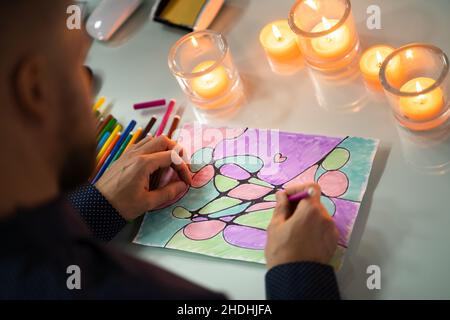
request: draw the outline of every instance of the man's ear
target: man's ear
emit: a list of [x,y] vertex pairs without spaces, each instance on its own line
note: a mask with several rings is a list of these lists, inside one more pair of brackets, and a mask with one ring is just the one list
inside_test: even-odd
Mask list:
[[36,56],[28,56],[19,63],[15,71],[13,78],[13,83],[16,102],[16,105],[27,120],[38,121],[42,121],[48,116],[50,99],[51,85],[49,77],[47,76],[46,61],[44,57]]

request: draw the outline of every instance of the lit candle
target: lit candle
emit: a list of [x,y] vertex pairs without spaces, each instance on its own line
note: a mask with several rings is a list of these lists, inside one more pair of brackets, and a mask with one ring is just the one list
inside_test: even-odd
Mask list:
[[[317,38],[311,39],[311,44],[312,48],[317,55],[324,58],[338,58],[344,56],[348,52],[352,45],[351,33],[349,29],[345,24],[336,30],[324,36]],[[322,16],[322,21],[318,24],[312,29],[312,33],[318,33],[323,32],[329,30],[335,26],[340,20],[332,19],[329,20]]]
[[290,28],[287,20],[279,20],[268,24],[262,30],[260,34],[260,41],[269,58],[281,63],[290,63],[300,57],[301,52],[297,42],[297,37]]
[[404,116],[412,120],[419,121],[427,121],[436,118],[442,112],[444,105],[444,97],[442,89],[438,87],[430,92],[423,94],[421,92],[435,84],[435,80],[425,77],[421,77],[410,80],[402,86],[401,91],[404,92],[417,92],[417,96],[411,97],[402,97],[399,101],[400,110]]
[[[219,66],[210,72],[196,78],[192,80],[192,87],[193,91],[201,97],[207,99],[213,99],[223,95],[228,88],[230,84],[230,80],[226,71],[223,66]],[[213,61],[206,61],[199,64],[193,69],[193,73],[199,73],[206,70],[216,63]]]
[[[381,85],[379,75],[381,67],[386,57],[394,51],[394,48],[388,46],[380,45],[367,49],[369,50],[365,51],[360,60],[360,69],[365,79],[370,85],[379,86]],[[399,60],[394,58],[388,67],[389,76],[392,77],[399,73]]]

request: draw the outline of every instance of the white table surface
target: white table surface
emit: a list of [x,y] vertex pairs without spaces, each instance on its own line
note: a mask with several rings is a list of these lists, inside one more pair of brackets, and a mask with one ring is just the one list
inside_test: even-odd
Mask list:
[[[366,195],[354,231],[344,266],[337,275],[343,297],[351,299],[450,298],[450,173],[450,133],[448,128],[433,135],[410,134],[397,127],[384,95],[367,92],[359,78],[350,82],[330,82],[304,68],[291,77],[272,74],[258,40],[259,32],[264,25],[273,20],[286,17],[293,0],[227,0],[227,4],[211,28],[225,34],[245,85],[248,101],[231,120],[210,120],[211,124],[226,124],[236,127],[278,128],[287,131],[343,136],[348,135],[377,138],[381,141]],[[148,121],[151,111],[136,112],[132,108],[132,103],[164,97],[183,100],[183,95],[167,66],[167,56],[169,49],[185,32],[150,21],[148,17],[153,1],[147,1],[110,43],[94,43],[87,62],[104,79],[100,93],[114,102],[111,111],[124,124],[135,118],[142,127]],[[433,43],[450,54],[450,37],[449,0],[352,0],[353,10],[363,48],[376,43],[383,43],[398,46],[411,42]],[[138,227],[130,225],[113,241],[132,255],[152,262],[211,289],[221,291],[234,299],[263,299],[265,267],[256,264],[222,260],[195,254],[141,246],[130,243]],[[382,30],[369,31],[366,26],[366,9],[373,3],[382,8]],[[366,268],[372,264],[380,266],[382,275],[381,290],[369,291],[366,286]],[[341,108],[357,101],[358,111],[345,111]],[[189,108],[183,120],[187,122],[197,119]]]

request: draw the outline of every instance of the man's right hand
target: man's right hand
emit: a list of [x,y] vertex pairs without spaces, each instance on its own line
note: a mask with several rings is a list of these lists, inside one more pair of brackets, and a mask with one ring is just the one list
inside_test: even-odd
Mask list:
[[[285,191],[281,191],[276,194],[277,199],[277,203],[272,220],[267,230],[268,234],[268,239],[265,251],[267,266],[270,269],[276,266],[288,263],[299,262],[315,262],[325,264],[329,264],[337,247],[338,233],[334,221],[320,202],[321,191],[319,186],[315,184],[288,187]],[[290,203],[287,197],[310,188],[314,188],[314,193],[310,198],[303,200],[294,208]]]

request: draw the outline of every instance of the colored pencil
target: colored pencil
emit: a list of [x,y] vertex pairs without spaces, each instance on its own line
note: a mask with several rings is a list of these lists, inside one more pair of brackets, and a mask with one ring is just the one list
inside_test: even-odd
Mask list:
[[96,158],[96,161],[99,162],[102,157],[115,137],[117,133],[118,133],[122,130],[122,126],[119,124],[116,125],[116,126],[110,135],[110,136],[101,149]]
[[100,141],[97,146],[96,152],[98,153],[102,148],[105,143],[111,134],[110,132],[106,132],[102,138],[101,137]]
[[138,141],[136,140],[140,137],[142,132],[142,128],[138,128],[138,130],[134,133],[132,138],[124,151],[124,153],[128,151],[132,145],[133,145]]
[[139,142],[147,136],[155,124],[157,120],[157,119],[154,115],[150,120],[148,124],[147,125],[144,130],[138,138],[136,142]]
[[161,100],[157,100],[145,102],[134,104],[133,108],[136,110],[146,109],[150,108],[159,107],[166,105],[166,100],[164,99],[159,99]]
[[174,100],[172,100],[170,101],[161,123],[157,131],[155,136],[158,137],[163,134],[163,133],[168,121],[171,114],[172,113],[175,106],[176,101]]
[[123,133],[109,156],[96,176],[93,181],[93,183],[96,183],[101,176],[102,176],[109,166],[115,156],[119,150],[122,144],[127,138],[130,133],[134,128],[136,125],[136,121],[132,120],[127,127]]
[[109,122],[113,117],[112,115],[108,115],[103,121],[101,125],[97,128],[96,133],[96,135],[97,139],[100,135],[101,131],[103,131],[103,130]]
[[93,177],[95,177],[98,173],[101,168],[111,153],[113,149],[119,140],[121,135],[120,133],[116,133],[111,143],[104,154],[101,158],[99,162],[97,163],[96,168],[94,172]]
[[97,141],[98,143],[100,139],[104,134],[106,132],[108,132],[113,131],[113,130],[117,123],[117,119],[113,118],[110,121],[100,133],[101,134],[97,137]]
[[105,103],[106,99],[105,97],[100,97],[94,105],[93,108],[93,112],[98,111],[98,108],[99,110],[104,103]]

